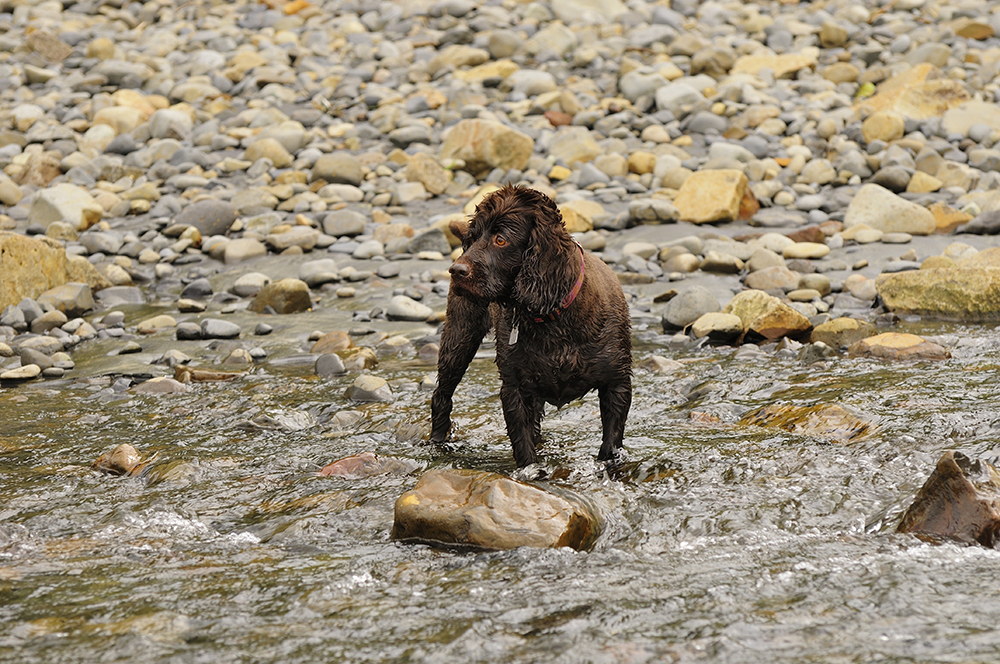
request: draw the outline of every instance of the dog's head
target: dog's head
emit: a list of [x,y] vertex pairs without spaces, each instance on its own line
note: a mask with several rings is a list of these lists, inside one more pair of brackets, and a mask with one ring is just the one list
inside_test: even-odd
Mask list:
[[483,301],[494,302],[512,301],[532,312],[544,312],[555,308],[564,296],[567,280],[571,286],[579,269],[579,259],[555,203],[546,195],[533,189],[508,185],[484,198],[469,223],[453,222],[450,228],[463,242],[463,255],[451,266],[452,286],[460,295]]

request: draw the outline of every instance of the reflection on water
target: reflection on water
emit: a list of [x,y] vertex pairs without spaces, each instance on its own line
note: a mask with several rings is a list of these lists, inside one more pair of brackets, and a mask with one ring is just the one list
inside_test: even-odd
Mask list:
[[[928,327],[906,330],[958,340],[946,362],[907,364],[835,359],[827,367],[803,366],[791,352],[740,353],[730,348],[668,351],[651,336],[637,344],[637,361],[659,352],[683,363],[668,374],[636,373],[634,403],[627,431],[628,463],[609,476],[592,462],[600,440],[598,402],[594,395],[547,414],[543,455],[555,483],[593,498],[606,516],[606,528],[593,550],[444,551],[389,541],[394,498],[414,484],[419,472],[354,479],[316,476],[319,467],[364,450],[415,461],[427,468],[446,464],[510,473],[514,470],[499,408],[495,369],[486,358],[474,363],[456,398],[457,444],[448,453],[425,446],[428,395],[416,386],[431,367],[386,359],[378,373],[394,382],[395,404],[351,405],[342,396],[352,377],[322,380],[293,371],[260,369],[232,382],[196,384],[190,393],[155,397],[116,391],[112,383],[31,385],[0,391],[0,662],[191,661],[511,662],[784,661],[989,661],[1000,647],[1000,592],[993,580],[1000,553],[979,548],[929,544],[891,533],[900,515],[945,448],[994,459],[1000,452],[1000,338],[993,330]],[[842,405],[875,425],[873,434],[846,445],[777,429],[736,425],[745,412],[772,403]],[[122,441],[158,458],[142,478],[102,477],[89,469],[91,461]]]

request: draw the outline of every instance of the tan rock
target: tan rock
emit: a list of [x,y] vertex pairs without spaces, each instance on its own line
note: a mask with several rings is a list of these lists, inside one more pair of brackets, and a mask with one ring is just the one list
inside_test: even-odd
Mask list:
[[878,292],[889,310],[897,313],[914,314],[934,318],[967,322],[994,322],[1000,320],[1000,267],[956,267],[920,270],[879,276],[876,282]]
[[867,118],[862,125],[862,133],[867,143],[877,140],[881,140],[887,142],[902,138],[905,132],[905,117],[893,111],[885,110],[876,112]]
[[847,229],[860,224],[865,224],[872,228],[886,233],[895,232],[904,232],[916,235],[925,235],[933,233],[937,227],[932,213],[921,206],[904,199],[877,184],[864,184],[849,205],[845,215],[844,224]]
[[942,268],[953,268],[957,266],[956,262],[951,258],[947,256],[937,255],[926,258],[921,264],[920,269],[922,270]]
[[858,67],[849,63],[837,63],[828,67],[823,70],[823,77],[827,80],[837,83],[851,83],[856,82],[861,72]]
[[628,158],[628,168],[629,172],[639,174],[653,173],[656,166],[657,158],[655,154],[643,151],[637,151],[630,154]]
[[87,45],[86,56],[89,58],[94,58],[100,60],[106,60],[114,58],[115,49],[115,45],[113,41],[104,37],[100,37],[93,40]]
[[886,110],[892,110],[908,118],[919,120],[942,116],[948,109],[959,106],[970,99],[969,93],[961,81],[944,78],[938,78],[941,74],[937,68],[928,63],[922,63],[885,81],[878,86],[875,95],[859,102],[855,106],[856,111],[871,113]]
[[499,78],[504,79],[520,69],[519,65],[508,59],[502,59],[495,61],[486,63],[467,70],[463,70],[455,72],[454,77],[460,80],[471,83],[477,83],[489,78]]
[[118,136],[132,131],[149,118],[142,110],[126,106],[111,106],[99,110],[95,115],[93,121],[93,125],[102,124],[107,125],[113,128]]
[[67,281],[77,283],[83,283],[88,285],[93,293],[112,286],[113,284],[97,270],[98,269],[84,257],[80,256],[73,256],[67,258]]
[[812,325],[807,318],[777,298],[759,290],[747,290],[736,295],[724,309],[722,313],[732,313],[740,317],[744,324],[745,335],[761,337],[768,340],[773,340],[786,336],[794,337],[804,335],[812,329]]
[[66,252],[60,243],[44,236],[33,238],[10,232],[0,231],[0,311],[10,305],[15,305],[26,297],[36,298],[45,292],[68,281]]
[[836,404],[823,403],[811,406],[799,406],[788,404],[771,404],[750,413],[740,419],[739,424],[780,428],[791,433],[828,439],[834,442],[849,443],[865,438],[875,430],[875,425],[855,415],[842,406]]
[[467,170],[477,176],[487,173],[494,168],[508,169],[513,168],[524,169],[534,149],[534,141],[526,135],[495,121],[474,119],[461,121],[449,130],[441,149],[441,159],[460,159],[465,162]]
[[522,546],[588,548],[600,532],[600,519],[593,507],[583,499],[565,490],[543,489],[494,473],[473,470],[435,469],[424,474],[413,489],[403,494],[396,502],[392,538],[450,545],[458,544],[488,549],[510,549]]
[[[936,233],[950,233],[959,226],[971,220],[973,216],[951,207],[942,202],[935,202],[928,209],[934,217],[937,229]],[[915,179],[916,173],[911,182]]]
[[981,123],[986,124],[995,130],[1000,130],[1000,109],[996,104],[978,101],[969,101],[949,110],[942,116],[942,125],[949,133],[960,133],[967,136],[969,128],[973,125]]
[[866,338],[859,341],[849,347],[848,352],[849,357],[867,357],[894,360],[923,360],[946,359],[952,355],[939,345],[912,334],[889,332]]
[[591,161],[603,154],[603,151],[586,127],[574,126],[567,126],[559,129],[551,141],[549,147],[549,156],[562,161],[567,165],[572,166],[579,163]]
[[906,188],[907,193],[928,193],[938,191],[942,186],[942,181],[937,178],[920,170],[914,172]]
[[409,159],[405,168],[405,174],[408,181],[422,183],[427,191],[435,195],[443,194],[451,183],[450,172],[446,171],[434,158],[425,153],[417,153]]
[[572,208],[560,206],[560,210],[564,225],[569,233],[581,233],[593,230],[593,224],[591,219],[578,212]]
[[312,306],[308,285],[299,279],[286,278],[266,285],[255,295],[254,299],[247,308],[252,312],[261,313],[268,305],[280,314],[294,313],[309,310]]
[[78,230],[85,230],[100,220],[104,213],[103,209],[85,189],[68,183],[62,183],[39,191],[32,204],[29,214],[29,222],[38,223],[44,226],[53,221],[65,221],[75,225]]
[[727,169],[700,171],[691,174],[684,182],[674,201],[682,220],[697,223],[705,223],[719,221],[731,221],[738,218],[741,204],[748,189],[748,179],[742,171]]
[[821,342],[835,349],[848,347],[860,340],[878,334],[877,329],[870,322],[844,317],[839,317],[817,326],[810,335],[810,341],[814,343]]
[[791,77],[800,70],[806,68],[814,68],[818,61],[819,49],[815,47],[808,47],[797,53],[778,55],[771,53],[746,55],[737,59],[731,71],[731,75],[746,74],[756,75],[764,68],[772,70],[775,78],[787,78]]
[[322,354],[333,353],[355,347],[354,342],[346,332],[342,331],[333,331],[318,339],[310,350],[311,353],[318,354]]

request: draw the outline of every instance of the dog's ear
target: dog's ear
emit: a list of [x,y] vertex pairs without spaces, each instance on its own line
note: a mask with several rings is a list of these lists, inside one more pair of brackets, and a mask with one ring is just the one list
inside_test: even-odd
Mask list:
[[464,241],[469,228],[469,220],[465,219],[456,219],[449,222],[449,229],[459,240]]
[[579,257],[572,250],[574,246],[572,240],[564,227],[561,214],[550,200],[548,204],[533,211],[533,225],[528,244],[523,253],[522,264],[514,285],[514,299],[533,314],[544,314],[556,309],[574,282],[579,268]]

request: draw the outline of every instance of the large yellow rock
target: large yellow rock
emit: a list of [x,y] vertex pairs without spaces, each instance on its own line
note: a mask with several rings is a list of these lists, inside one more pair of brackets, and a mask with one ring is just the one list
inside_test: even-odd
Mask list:
[[936,268],[881,275],[876,279],[876,288],[887,308],[894,313],[912,314],[941,319],[969,322],[991,322],[1000,321],[1000,267],[985,267],[980,265],[972,267]]
[[878,334],[875,326],[868,322],[852,318],[840,317],[821,324],[812,331],[810,338],[811,343],[822,342],[831,347],[836,349],[848,347],[860,340]]
[[872,113],[889,110],[894,111],[908,118],[919,120],[942,116],[948,109],[959,106],[970,99],[969,93],[962,82],[940,77],[940,70],[928,63],[922,63],[879,84],[875,95],[856,104],[855,108],[858,113]]
[[731,221],[739,217],[740,205],[748,186],[748,179],[742,171],[731,169],[697,171],[689,176],[682,186],[674,201],[682,220],[697,223],[706,223],[720,221]]
[[450,129],[441,148],[441,159],[461,159],[466,163],[466,170],[475,175],[484,175],[494,168],[509,169],[513,168],[524,169],[534,149],[534,141],[528,135],[495,121],[477,119],[463,120]]
[[819,49],[815,47],[808,47],[797,53],[778,55],[773,53],[746,55],[739,58],[735,63],[731,71],[731,75],[746,74],[756,75],[764,68],[772,70],[775,78],[784,78],[791,77],[800,70],[806,68],[814,68],[818,61]]
[[0,311],[10,305],[15,305],[25,297],[36,298],[50,289],[68,282],[66,252],[60,243],[47,237],[30,238],[16,233],[0,231]]

